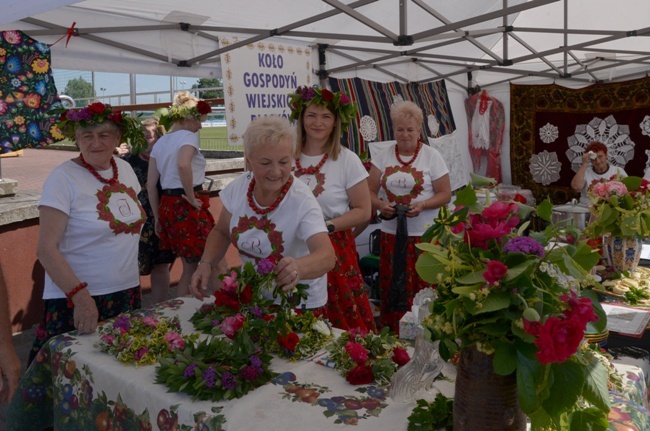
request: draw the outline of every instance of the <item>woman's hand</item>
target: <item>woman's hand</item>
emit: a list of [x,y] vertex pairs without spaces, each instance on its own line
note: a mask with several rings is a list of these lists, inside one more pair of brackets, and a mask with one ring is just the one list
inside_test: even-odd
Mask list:
[[421,201],[410,204],[410,209],[406,214],[407,217],[416,217],[422,213],[425,210],[424,201]]
[[210,297],[212,293],[210,291],[209,284],[212,274],[212,266],[207,262],[201,262],[192,276],[190,283],[190,291],[193,297],[200,300]]
[[191,206],[197,210],[197,211],[202,209],[203,203],[200,199],[197,199],[193,196],[189,197],[185,195],[181,195]]
[[389,203],[385,201],[381,201],[385,204],[380,208],[380,212],[382,216],[386,219],[391,219],[396,216],[396,212],[395,203]]
[[278,263],[275,268],[276,278],[276,282],[284,291],[288,291],[294,288],[300,282],[300,271],[297,263],[295,259],[291,257],[283,257]]
[[86,289],[84,289],[75,294],[72,300],[74,304],[74,326],[80,334],[88,333],[92,333],[96,330],[99,318],[99,313],[95,302]]

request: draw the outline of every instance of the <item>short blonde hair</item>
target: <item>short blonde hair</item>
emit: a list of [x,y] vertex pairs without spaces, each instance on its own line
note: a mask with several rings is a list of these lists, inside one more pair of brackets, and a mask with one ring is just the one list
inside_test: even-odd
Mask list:
[[158,120],[155,118],[150,118],[146,119],[141,122],[141,126],[143,130],[145,129],[152,128],[157,138],[159,138],[163,136],[166,132],[165,128],[161,125],[160,125]]
[[393,104],[390,110],[390,116],[393,123],[399,119],[413,119],[421,129],[422,126],[424,116],[422,109],[416,104],[410,101],[400,101]]
[[292,154],[295,152],[296,142],[296,132],[287,119],[279,116],[267,116],[263,117],[258,117],[250,123],[243,135],[244,156],[249,157],[259,145],[270,144],[275,144],[286,140],[290,141]]

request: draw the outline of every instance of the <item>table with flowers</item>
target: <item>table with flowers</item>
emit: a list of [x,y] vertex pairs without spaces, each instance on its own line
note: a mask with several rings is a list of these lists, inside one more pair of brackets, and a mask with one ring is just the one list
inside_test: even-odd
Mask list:
[[[391,400],[387,388],[375,384],[351,385],[333,369],[312,360],[290,361],[275,357],[270,366],[278,375],[269,382],[238,399],[217,402],[194,400],[189,395],[168,391],[164,385],[156,384],[155,365],[137,366],[123,364],[95,347],[101,334],[81,335],[71,332],[52,339],[44,348],[26,373],[8,415],[8,430],[39,430],[48,426],[68,430],[200,430],[205,431],[286,429],[295,428],[321,430],[349,428],[375,430],[406,430],[409,416],[415,405],[415,401],[397,402]],[[620,364],[626,391],[611,393],[610,429],[642,430],[650,427],[646,411],[647,401],[646,381],[639,367]],[[178,317],[184,336],[195,331],[188,318],[203,304],[192,298],[177,298],[150,309],[159,316]],[[446,363],[443,372],[447,379],[436,380],[435,386],[446,396],[453,396],[454,368]]]

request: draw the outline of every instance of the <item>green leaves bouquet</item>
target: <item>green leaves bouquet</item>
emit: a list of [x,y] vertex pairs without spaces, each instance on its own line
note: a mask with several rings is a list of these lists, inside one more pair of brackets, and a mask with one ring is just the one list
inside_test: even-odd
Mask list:
[[[440,353],[444,360],[450,360],[463,349],[476,347],[480,351],[493,356],[494,373],[505,376],[516,372],[519,405],[531,420],[533,430],[548,428],[560,430],[606,429],[609,404],[607,388],[608,371],[582,340],[587,326],[599,332],[605,328],[606,318],[594,295],[580,284],[594,284],[589,272],[599,259],[599,255],[583,242],[560,246],[557,239],[563,231],[551,224],[544,232],[530,232],[527,236],[528,218],[533,208],[515,202],[491,202],[488,196],[484,205],[480,204],[473,189],[468,187],[458,192],[453,213],[442,207],[434,225],[425,233],[419,248],[423,250],[415,268],[423,279],[436,285],[439,297],[432,303],[432,314],[424,321],[425,339],[440,340]],[[552,206],[548,199],[537,208],[537,214],[550,223]]]

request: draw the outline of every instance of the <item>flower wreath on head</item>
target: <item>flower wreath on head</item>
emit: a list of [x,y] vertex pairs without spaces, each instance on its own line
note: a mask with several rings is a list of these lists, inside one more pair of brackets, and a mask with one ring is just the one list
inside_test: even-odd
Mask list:
[[87,127],[104,123],[108,121],[114,123],[120,127],[123,140],[127,140],[132,147],[132,154],[138,154],[148,147],[142,130],[140,121],[136,118],[130,117],[120,110],[99,102],[95,102],[81,109],[69,109],[61,108],[53,109],[51,112],[60,116],[56,126],[63,136],[71,140],[75,141],[75,133],[79,127]]
[[212,111],[211,105],[200,99],[197,104],[192,107],[172,105],[168,108],[161,108],[156,111],[155,116],[159,118],[159,124],[165,127],[168,132],[174,121],[188,118],[192,118],[200,121],[202,116],[206,115]]
[[355,103],[353,103],[347,95],[341,92],[333,92],[327,89],[315,85],[311,87],[298,87],[295,92],[289,94],[290,100],[290,107],[292,110],[289,120],[292,121],[297,120],[307,106],[314,104],[326,107],[331,110],[340,118],[343,130],[349,126],[355,116],[357,108]]

